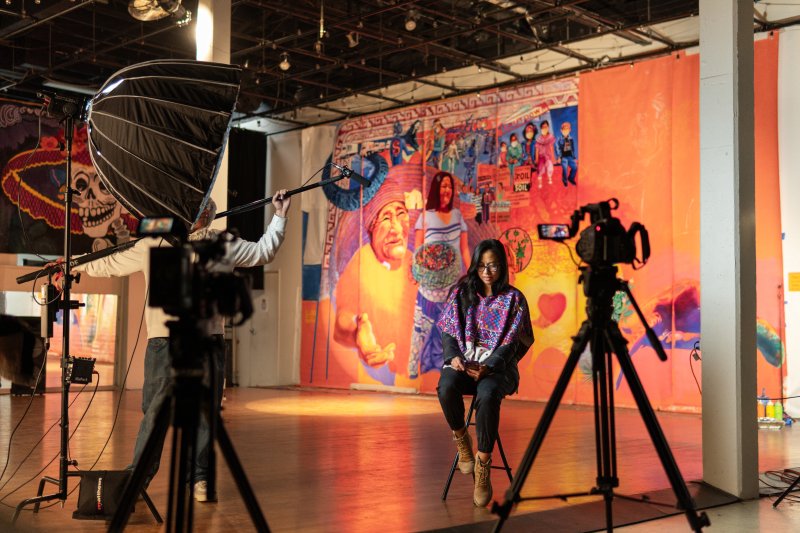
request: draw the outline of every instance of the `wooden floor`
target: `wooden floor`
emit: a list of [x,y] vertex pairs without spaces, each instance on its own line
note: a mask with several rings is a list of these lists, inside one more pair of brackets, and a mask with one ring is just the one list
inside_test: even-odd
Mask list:
[[[471,502],[471,478],[457,473],[446,504],[439,497],[455,449],[435,398],[361,392],[260,389],[228,389],[224,419],[271,528],[277,531],[414,531],[476,522],[491,518],[487,510],[474,508]],[[561,407],[531,472],[523,495],[545,495],[589,490],[594,484],[595,468],[593,413],[590,408]],[[59,394],[38,398],[12,443],[9,469],[0,482],[0,500],[11,507],[35,493],[40,469],[59,451],[56,426],[7,485],[3,486],[46,429],[59,417]],[[620,409],[617,416],[620,493],[630,494],[669,486],[637,411]],[[659,419],[686,481],[701,478],[701,421],[698,415],[659,413]],[[252,531],[251,523],[226,467],[220,469],[220,502],[196,505],[197,531]],[[91,466],[108,434],[118,396],[113,392],[99,392],[71,443],[71,452],[82,468]],[[542,411],[543,404],[507,400],[503,406],[501,434],[512,468],[516,469]],[[140,416],[140,392],[125,393],[115,433],[97,468],[120,469],[129,463]],[[104,523],[71,520],[78,492],[69,497],[63,510],[57,505],[35,514],[25,511],[17,524],[20,531],[103,531]],[[760,431],[761,471],[800,465],[800,439],[795,430]],[[28,400],[0,395],[0,466],[5,464],[9,434]],[[161,531],[141,503],[129,524],[128,531]],[[166,509],[166,468],[152,482],[150,494],[161,509]],[[519,511],[549,508],[581,502],[579,498],[568,503],[552,500],[521,504]],[[71,409],[72,429],[86,407],[90,394],[84,392]],[[497,499],[509,485],[501,471],[492,473]],[[11,515],[12,508],[1,507],[0,531]],[[35,480],[11,493],[27,479]],[[55,476],[55,463],[46,471]]]

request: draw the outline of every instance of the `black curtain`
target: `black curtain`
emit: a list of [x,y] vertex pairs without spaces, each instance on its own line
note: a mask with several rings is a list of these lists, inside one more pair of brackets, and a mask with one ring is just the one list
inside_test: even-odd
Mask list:
[[[232,129],[229,136],[228,183],[228,209],[266,197],[266,169],[267,147],[266,136],[260,133],[237,129]],[[236,230],[241,238],[251,241],[258,241],[265,231],[265,209],[262,207],[248,212],[227,217],[227,229]],[[252,289],[264,290],[264,270],[262,266],[238,270],[250,277]]]

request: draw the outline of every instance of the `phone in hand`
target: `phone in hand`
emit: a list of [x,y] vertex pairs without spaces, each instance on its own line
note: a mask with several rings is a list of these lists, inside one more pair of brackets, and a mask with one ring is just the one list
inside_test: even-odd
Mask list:
[[479,370],[486,365],[484,365],[476,361],[465,361],[464,363],[465,369],[470,370],[479,371]]

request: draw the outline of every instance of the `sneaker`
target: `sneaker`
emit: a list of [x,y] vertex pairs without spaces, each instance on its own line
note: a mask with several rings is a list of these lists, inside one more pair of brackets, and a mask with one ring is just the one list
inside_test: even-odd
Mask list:
[[478,458],[475,460],[474,481],[474,488],[473,501],[475,506],[480,507],[485,507],[491,501],[493,492],[490,478],[491,468],[491,459],[484,463]]
[[194,483],[194,496],[195,500],[199,502],[203,502],[216,501],[216,499],[211,500],[208,496],[208,485],[206,480],[202,480]]
[[472,447],[472,441],[468,431],[466,431],[460,438],[454,435],[453,439],[456,443],[458,455],[458,467],[461,473],[466,474],[470,474],[474,472],[475,460]]

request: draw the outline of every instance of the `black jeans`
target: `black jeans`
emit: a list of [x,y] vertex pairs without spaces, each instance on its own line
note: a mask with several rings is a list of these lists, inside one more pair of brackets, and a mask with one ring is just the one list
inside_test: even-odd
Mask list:
[[[140,460],[148,439],[154,428],[156,419],[162,403],[170,391],[173,380],[168,338],[159,337],[149,339],[145,355],[144,376],[142,399],[142,410],[144,414],[135,443],[133,463],[127,467],[132,470]],[[213,445],[210,441],[210,431],[207,419],[201,414],[199,420],[196,448],[196,462],[193,466],[195,481],[208,480],[208,457]],[[216,380],[215,386],[217,399],[221,401],[223,385],[225,353],[223,336],[214,334],[210,341]],[[158,472],[164,440],[157,445],[158,450],[151,471],[147,473],[147,485]],[[206,365],[204,380],[205,385],[209,386],[209,373]]]
[[465,427],[465,409],[463,399],[464,394],[476,396],[475,413],[476,432],[479,452],[488,453],[492,452],[498,434],[500,407],[503,398],[516,390],[517,384],[514,373],[509,368],[502,372],[487,375],[477,382],[465,373],[448,367],[442,369],[437,390],[440,403],[446,419],[451,429],[455,431]]

